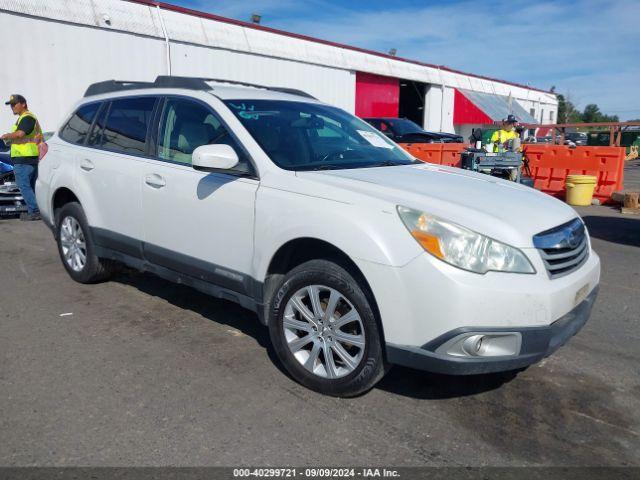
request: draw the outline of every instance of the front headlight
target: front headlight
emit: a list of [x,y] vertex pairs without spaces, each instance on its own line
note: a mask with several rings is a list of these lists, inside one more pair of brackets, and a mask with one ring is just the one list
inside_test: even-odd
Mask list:
[[434,256],[456,267],[473,272],[483,274],[489,271],[495,271],[519,273],[535,273],[535,270],[524,253],[518,249],[497,241],[458,225],[420,211],[398,205],[397,210],[404,224],[412,235],[424,249]]

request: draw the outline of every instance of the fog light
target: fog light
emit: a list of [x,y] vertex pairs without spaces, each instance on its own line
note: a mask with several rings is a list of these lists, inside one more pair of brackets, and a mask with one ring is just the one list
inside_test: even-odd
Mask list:
[[458,335],[449,340],[436,349],[436,353],[462,357],[485,357],[514,356],[520,353],[522,338],[520,332],[469,332]]
[[481,355],[481,351],[484,337],[484,335],[474,335],[469,337],[464,340],[462,344],[462,348],[468,355],[475,356]]

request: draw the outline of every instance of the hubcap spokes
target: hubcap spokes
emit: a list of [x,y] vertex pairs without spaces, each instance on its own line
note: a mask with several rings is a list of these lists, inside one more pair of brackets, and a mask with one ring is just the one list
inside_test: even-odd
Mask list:
[[64,218],[61,224],[60,234],[60,238],[63,256],[65,261],[70,268],[78,273],[85,267],[87,253],[85,237],[79,222],[73,217],[68,216]]
[[365,344],[364,327],[359,313],[347,298],[335,289],[320,285],[310,285],[299,290],[290,298],[285,307],[283,326],[286,342],[292,354],[305,369],[318,376],[331,379],[343,377],[355,370],[360,363],[364,354]]

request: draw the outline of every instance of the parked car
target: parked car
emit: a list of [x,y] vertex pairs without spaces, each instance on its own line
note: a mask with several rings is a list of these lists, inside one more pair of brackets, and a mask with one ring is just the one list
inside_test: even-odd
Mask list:
[[[8,166],[13,165],[11,160],[10,153],[10,145],[6,144],[4,140],[0,140],[0,161],[3,165]],[[3,167],[0,164],[0,169]],[[2,172],[2,170],[1,169],[0,172]]]
[[[564,145],[571,146],[569,147],[583,146],[587,144],[587,138],[586,134],[579,132],[569,132],[565,134]],[[555,139],[555,143],[551,135],[540,137],[528,137],[525,142],[526,143],[553,144],[559,145],[561,141],[561,137],[559,133]]]
[[459,135],[439,132],[427,132],[411,120],[399,118],[364,118],[364,120],[396,143],[464,143],[463,137]]
[[565,135],[565,144],[567,141],[576,146],[587,146],[588,137],[586,133],[582,132],[566,132]]
[[0,140],[0,218],[16,216],[23,212],[27,212],[27,208],[19,189],[15,182],[13,163],[10,156],[10,147],[2,140]]
[[448,374],[476,374],[521,369],[551,354],[585,325],[598,289],[600,264],[581,218],[566,204],[533,189],[477,173],[419,162],[367,123],[342,110],[295,91],[186,78],[160,77],[152,84],[107,82],[93,85],[49,142],[51,150],[41,163],[36,192],[44,221],[52,228],[63,265],[74,281],[89,283],[108,279],[118,262],[250,308],[268,328],[275,352],[295,381],[328,395],[355,396],[373,387],[394,364]]

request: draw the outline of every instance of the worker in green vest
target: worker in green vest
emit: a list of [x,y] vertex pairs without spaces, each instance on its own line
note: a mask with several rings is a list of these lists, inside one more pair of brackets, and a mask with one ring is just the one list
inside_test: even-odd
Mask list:
[[10,106],[14,115],[18,116],[18,120],[14,124],[10,133],[4,134],[0,138],[10,145],[11,159],[14,165],[14,172],[17,184],[27,206],[28,212],[21,214],[21,220],[40,220],[41,218],[34,191],[38,171],[39,149],[38,145],[42,140],[42,132],[38,121],[34,114],[28,110],[27,101],[22,95],[13,94],[5,104]]
[[508,150],[507,145],[509,141],[514,139],[519,136],[515,129],[517,122],[515,115],[509,114],[507,118],[503,119],[501,128],[492,134],[491,141],[490,141],[493,146],[493,152],[496,153]]

